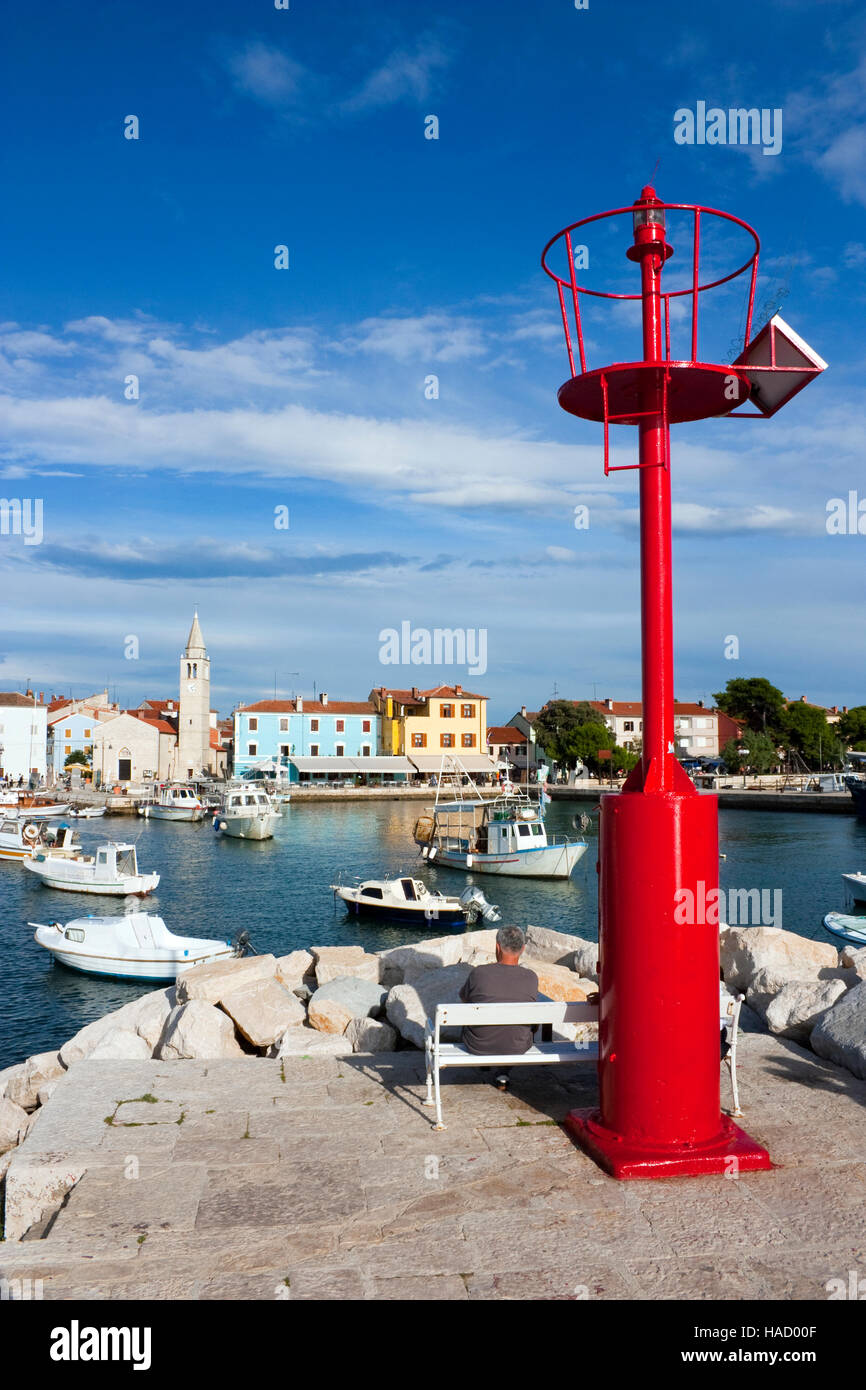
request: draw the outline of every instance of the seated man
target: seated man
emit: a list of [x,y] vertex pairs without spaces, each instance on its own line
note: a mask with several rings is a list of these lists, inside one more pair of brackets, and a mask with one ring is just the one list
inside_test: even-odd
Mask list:
[[[525,947],[525,936],[517,926],[501,926],[496,934],[496,963],[474,966],[460,991],[460,1000],[469,1003],[523,1003],[536,1002],[538,998],[538,978],[533,971],[520,966],[519,959]],[[462,1034],[462,1042],[469,1051],[482,1057],[486,1054],[513,1054],[526,1052],[533,1044],[533,1026],[518,1024],[466,1026]],[[497,1086],[504,1090],[508,1079],[508,1070],[502,1070],[496,1077]]]

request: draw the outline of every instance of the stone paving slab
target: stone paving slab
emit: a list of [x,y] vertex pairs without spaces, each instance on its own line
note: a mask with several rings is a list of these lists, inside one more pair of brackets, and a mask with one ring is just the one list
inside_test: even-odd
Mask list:
[[775,1170],[738,1177],[616,1183],[576,1148],[559,1124],[569,1109],[595,1100],[594,1079],[585,1068],[529,1069],[513,1073],[509,1091],[500,1094],[480,1068],[443,1077],[445,1131],[435,1132],[424,1099],[423,1059],[413,1051],[367,1056],[173,1062],[79,1062],[62,1080],[8,1169],[7,1218],[15,1238],[0,1245],[0,1278],[39,1278],[46,1299],[485,1300],[823,1299],[827,1280],[866,1272],[866,1084],[790,1042],[758,1033],[741,1040],[741,1086],[747,1132],[771,1148]]

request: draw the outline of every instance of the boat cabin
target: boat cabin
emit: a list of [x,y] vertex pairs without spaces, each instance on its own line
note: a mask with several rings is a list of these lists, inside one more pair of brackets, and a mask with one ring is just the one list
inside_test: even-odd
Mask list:
[[103,870],[107,872],[110,877],[120,878],[129,876],[133,877],[139,875],[135,845],[119,845],[110,844],[99,847],[96,852],[95,861],[97,871]]
[[456,802],[434,807],[433,842],[443,850],[478,854],[507,855],[548,846],[544,823],[537,809],[521,800],[498,800],[491,802]]
[[264,793],[245,790],[229,793],[226,797],[225,805],[227,809],[239,810],[248,808],[253,810],[257,808],[266,810],[270,809],[270,803],[268,798]]

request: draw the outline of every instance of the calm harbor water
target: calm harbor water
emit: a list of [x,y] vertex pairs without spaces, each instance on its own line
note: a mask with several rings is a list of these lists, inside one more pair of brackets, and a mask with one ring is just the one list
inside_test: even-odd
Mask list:
[[[508,921],[538,925],[597,939],[596,819],[588,833],[590,847],[569,883],[521,881],[422,867],[410,834],[421,805],[384,801],[290,805],[272,841],[249,843],[215,836],[209,821],[197,826],[118,817],[81,823],[80,838],[88,848],[109,839],[137,841],[140,868],[163,875],[157,892],[142,905],[163,917],[170,929],[182,935],[230,938],[246,928],[257,951],[284,954],[297,947],[362,943],[372,951],[439,933],[433,924],[420,933],[408,927],[360,924],[335,905],[328,886],[335,881],[411,870],[442,891],[456,892],[475,881]],[[123,913],[125,901],[46,890],[18,864],[0,861],[0,882],[6,986],[0,1012],[0,1068],[61,1044],[86,1023],[156,987],[95,980],[58,967],[34,941],[27,921],[67,920],[90,914]],[[820,925],[823,914],[843,906],[841,873],[866,866],[866,824],[848,816],[723,810],[720,815],[723,888],[782,889],[784,928],[829,941]],[[548,809],[548,827],[553,832],[575,835],[572,820],[582,807],[557,801]]]

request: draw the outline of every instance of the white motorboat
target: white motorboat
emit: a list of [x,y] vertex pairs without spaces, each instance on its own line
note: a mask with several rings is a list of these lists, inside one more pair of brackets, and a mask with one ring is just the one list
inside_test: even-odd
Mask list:
[[69,814],[71,817],[79,819],[90,819],[103,817],[106,813],[106,807],[87,806],[70,809]]
[[[436,804],[416,822],[413,834],[424,859],[431,863],[474,872],[549,879],[567,879],[588,847],[586,841],[549,837],[545,826],[542,799],[536,806],[526,794],[513,788],[490,800],[469,800],[463,797],[464,779],[469,780],[457,758],[449,759],[457,768],[456,776],[443,768],[438,780]],[[457,800],[440,799],[450,774]]]
[[18,818],[29,821],[43,821],[66,815],[69,811],[69,804],[53,801],[47,796],[22,792],[11,792],[6,794],[0,808],[4,817],[11,818]]
[[500,915],[497,908],[488,903],[478,888],[468,888],[459,896],[447,896],[435,890],[431,891],[423,881],[408,876],[396,879],[364,880],[353,886],[332,883],[331,889],[346,905],[348,910],[358,915],[370,915],[408,922],[413,922],[422,928],[432,922],[443,925],[471,925],[480,918],[490,922],[499,921]]
[[866,917],[832,912],[824,916],[823,923],[828,933],[840,940],[858,947],[866,947]]
[[168,783],[158,788],[152,800],[139,804],[137,808],[138,814],[148,819],[161,819],[173,821],[199,822],[204,819],[206,812],[204,805],[194,788],[187,784],[174,784]]
[[46,886],[63,890],[113,896],[146,895],[156,888],[160,880],[159,873],[139,873],[135,846],[130,844],[110,843],[98,847],[94,855],[78,854],[65,860],[41,851],[22,861],[27,870],[37,875]]
[[265,840],[273,837],[275,827],[280,818],[280,811],[263,790],[248,785],[227,787],[220,805],[214,814],[213,830],[236,838],[256,840]]
[[849,903],[861,903],[866,904],[866,874],[859,872],[842,874],[843,881],[846,887],[846,893]]
[[91,975],[162,983],[174,981],[180,972],[197,965],[239,956],[241,948],[226,941],[175,936],[166,927],[161,917],[144,913],[132,913],[120,916],[91,916],[75,919],[65,924],[54,922],[47,924],[29,923],[35,930],[34,939],[65,966]]
[[22,861],[37,851],[56,856],[69,857],[82,851],[71,827],[64,825],[53,828],[41,823],[5,817],[0,823],[0,859]]

